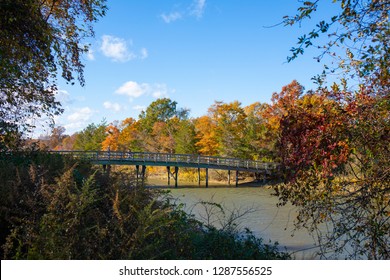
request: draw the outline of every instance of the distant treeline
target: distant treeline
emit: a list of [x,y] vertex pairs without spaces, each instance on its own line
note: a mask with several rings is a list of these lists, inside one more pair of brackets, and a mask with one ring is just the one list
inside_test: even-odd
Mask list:
[[167,98],[163,98],[153,102],[140,114],[138,119],[128,118],[108,124],[104,121],[99,124],[89,124],[85,129],[72,135],[66,135],[64,127],[55,127],[50,135],[40,137],[40,147],[53,150],[108,150],[161,152],[185,154],[199,154],[215,156],[223,156],[268,161],[275,160],[277,156],[275,145],[277,138],[277,130],[272,123],[270,105],[257,102],[244,108],[239,101],[235,101],[230,103],[216,102],[210,107],[206,115],[196,118],[191,118],[189,110],[176,107],[178,103]]

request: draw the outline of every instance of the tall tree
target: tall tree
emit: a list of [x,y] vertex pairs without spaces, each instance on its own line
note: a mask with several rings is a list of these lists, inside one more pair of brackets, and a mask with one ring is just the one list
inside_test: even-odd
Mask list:
[[139,130],[143,143],[141,143],[144,151],[165,152],[174,152],[175,142],[175,135],[178,128],[178,123],[182,120],[187,120],[189,111],[188,109],[177,108],[177,102],[167,98],[161,98],[163,99],[158,99],[150,104],[145,111],[142,112],[139,117]]
[[192,120],[179,120],[177,125],[177,129],[174,136],[175,144],[175,152],[179,154],[197,154],[198,150],[195,145],[196,141],[196,137],[194,121]]
[[33,127],[32,119],[45,115],[51,116],[61,113],[60,103],[55,100],[55,94],[57,90],[57,77],[59,73],[68,83],[74,83],[75,74],[81,86],[85,84],[83,73],[82,54],[89,49],[85,44],[85,38],[93,36],[92,24],[105,14],[106,8],[104,0],[0,0],[0,52],[1,56],[0,67],[0,131],[1,135],[20,130],[22,132]]
[[229,103],[217,102],[209,108],[209,113],[212,119],[216,124],[216,136],[218,140],[219,144],[219,154],[222,156],[245,158],[245,147],[244,138],[246,115],[243,108],[241,107],[241,103],[237,101]]
[[119,147],[118,139],[119,139],[120,132],[118,128],[115,123],[108,125],[105,130],[106,136],[106,137],[102,143],[102,148],[100,148],[104,151],[110,150],[113,151],[117,151]]
[[142,140],[140,136],[140,128],[139,130],[140,123],[134,119],[132,118],[127,118],[121,122],[120,129],[120,133],[118,137],[118,140],[119,150],[126,151],[142,151]]
[[[317,77],[320,88],[314,92],[301,96],[296,96],[289,106],[284,106],[286,112],[280,119],[280,139],[281,157],[287,172],[286,183],[277,190],[284,204],[288,201],[299,207],[298,225],[306,227],[317,234],[323,257],[336,257],[341,253],[343,258],[390,259],[390,146],[390,130],[389,65],[390,51],[389,47],[390,29],[389,19],[390,3],[385,0],[366,1],[360,0],[334,0],[334,5],[340,5],[340,12],[326,21],[320,21],[312,32],[299,38],[298,47],[294,48],[290,60],[303,53],[305,48],[315,45],[315,39],[322,34],[328,34],[330,39],[318,56],[319,61],[327,53],[336,59],[336,67],[332,68],[326,66],[323,73]],[[305,1],[294,17],[286,17],[285,24],[293,24],[300,23],[321,8],[320,1]],[[329,86],[324,82],[329,71],[337,73],[336,70],[341,70],[340,81]],[[277,96],[275,104],[284,104],[284,96]],[[330,227],[320,227],[324,223]]]
[[167,123],[171,118],[176,117],[180,119],[187,119],[189,110],[183,109],[177,109],[177,102],[172,100],[168,98],[161,98],[153,102],[147,107],[145,111],[142,111],[139,117],[140,122],[141,122],[143,127],[149,131],[151,131],[153,126],[156,122],[163,122]]
[[201,154],[211,156],[218,155],[219,145],[216,135],[216,125],[209,116],[203,116],[196,119],[195,122],[196,141],[195,145]]
[[49,142],[48,143],[49,149],[56,150],[61,148],[61,145],[62,141],[69,135],[65,135],[65,128],[61,126],[57,126],[52,129],[52,132],[49,138]]
[[105,140],[107,135],[106,130],[107,126],[104,120],[101,123],[97,125],[93,123],[88,125],[84,130],[78,133],[77,134],[74,145],[74,150],[78,150],[87,151],[89,150],[98,151],[102,149],[102,144],[104,140]]
[[245,141],[245,151],[246,153],[245,158],[249,158],[255,160],[267,160],[274,161],[276,152],[275,147],[276,137],[269,136],[269,132],[266,126],[266,120],[263,116],[267,108],[267,104],[258,102],[256,102],[244,108],[245,113],[247,116],[246,121],[244,141]]

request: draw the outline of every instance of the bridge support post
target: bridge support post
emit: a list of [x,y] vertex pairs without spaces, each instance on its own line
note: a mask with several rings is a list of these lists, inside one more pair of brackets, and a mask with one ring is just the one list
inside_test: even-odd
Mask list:
[[142,186],[144,186],[145,180],[146,166],[144,165],[142,165],[141,175],[142,177]]
[[168,186],[170,186],[170,176],[171,178],[170,166],[167,166],[168,180]]
[[104,163],[103,168],[104,173],[105,173],[109,174],[111,169],[111,165],[107,165],[105,164]]
[[200,168],[198,168],[198,184],[200,187],[201,181]]
[[239,176],[239,172],[240,171],[236,170],[236,183],[235,181],[236,187],[238,187]]
[[208,188],[208,182],[209,178],[208,173],[208,168],[206,168],[206,188]]
[[229,168],[228,173],[228,184],[230,187],[231,183],[231,171]]
[[175,188],[179,187],[178,186],[178,175],[179,167],[177,166],[175,166]]
[[139,165],[136,165],[136,181],[138,185],[139,173]]

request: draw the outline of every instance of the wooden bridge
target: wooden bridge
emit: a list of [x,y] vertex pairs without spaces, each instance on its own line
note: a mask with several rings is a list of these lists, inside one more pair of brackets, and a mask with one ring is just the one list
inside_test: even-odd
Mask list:
[[[170,178],[174,177],[176,188],[178,184],[178,175],[179,167],[198,168],[198,181],[200,185],[200,169],[206,169],[206,187],[208,187],[208,170],[213,169],[228,170],[228,181],[230,185],[231,171],[236,171],[236,187],[238,184],[238,176],[239,172],[252,172],[263,177],[274,174],[279,168],[279,163],[265,162],[232,158],[208,156],[185,154],[153,153],[151,152],[133,152],[111,151],[52,151],[51,153],[55,154],[68,155],[74,158],[90,161],[94,164],[102,165],[105,170],[110,168],[111,165],[135,165],[137,173],[137,180],[140,176],[144,180],[146,166],[163,166],[167,167],[168,177],[168,185],[170,185]],[[169,169],[174,166],[174,173]]]

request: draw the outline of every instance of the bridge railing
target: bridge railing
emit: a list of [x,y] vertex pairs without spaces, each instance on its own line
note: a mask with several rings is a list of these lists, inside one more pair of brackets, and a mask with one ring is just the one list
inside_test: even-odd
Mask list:
[[233,168],[256,170],[272,170],[278,167],[278,163],[247,160],[232,158],[184,154],[153,153],[151,152],[134,152],[112,151],[54,151],[51,153],[56,153],[66,155],[70,155],[75,158],[99,162],[99,161],[126,162],[148,162],[163,163],[170,164],[168,163],[195,165],[201,165],[203,166]]

